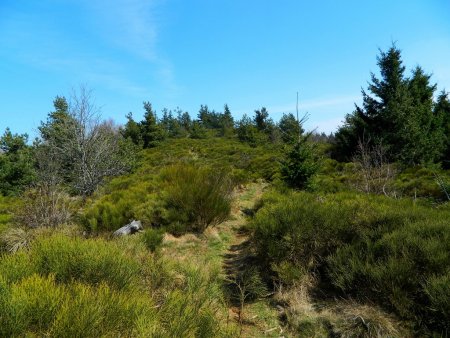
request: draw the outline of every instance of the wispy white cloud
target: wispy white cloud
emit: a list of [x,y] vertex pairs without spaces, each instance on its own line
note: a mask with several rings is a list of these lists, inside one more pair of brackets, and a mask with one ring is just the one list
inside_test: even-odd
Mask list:
[[[43,0],[40,5],[46,10],[39,18],[35,12],[26,13],[12,12],[0,23],[0,44],[4,46],[24,63],[34,67],[73,78],[69,81],[81,81],[138,96],[148,92],[148,88],[157,85],[168,92],[176,92],[177,88],[172,64],[158,52],[158,26],[161,0],[142,1],[138,0],[111,0],[107,2],[99,0],[80,0],[54,5],[66,15],[70,15],[70,9],[74,9],[76,27],[66,27],[63,22],[54,19],[48,10],[54,3]],[[85,36],[78,34],[77,30],[87,32]],[[141,71],[136,74],[139,66]],[[135,76],[141,74],[146,76]]]
[[[315,130],[326,133],[335,132],[338,126],[342,124],[346,114],[351,112],[354,107],[354,103],[358,103],[362,100],[360,96],[352,95],[344,95],[325,98],[318,98],[308,99],[304,101],[299,100],[299,115],[301,117],[308,113],[308,117],[305,123],[305,128],[308,130]],[[283,113],[296,113],[296,101],[292,103],[283,105],[269,105],[266,107],[271,115],[276,121],[281,117]],[[253,115],[253,109],[237,109],[235,113],[236,118],[240,118],[245,114]]]
[[[308,112],[312,110],[322,110],[325,108],[333,108],[351,105],[356,102],[360,100],[359,96],[350,95],[346,96],[341,96],[325,98],[320,98],[308,99],[304,101],[299,100],[299,112]],[[269,111],[270,111],[276,114],[287,113],[291,112],[292,113],[296,111],[296,102],[292,102],[294,103],[283,105],[278,105],[268,107]]]
[[156,12],[158,1],[120,0],[111,0],[107,2],[88,0],[83,3],[88,10],[89,17],[92,25],[97,29],[96,33],[100,35],[103,39],[132,54],[150,61],[155,61],[159,58],[156,52],[156,43],[158,34]]
[[344,118],[331,118],[329,119],[320,120],[312,121],[306,121],[305,126],[304,126],[306,130],[315,130],[320,133],[323,132],[327,134],[336,132],[337,128],[342,124]]

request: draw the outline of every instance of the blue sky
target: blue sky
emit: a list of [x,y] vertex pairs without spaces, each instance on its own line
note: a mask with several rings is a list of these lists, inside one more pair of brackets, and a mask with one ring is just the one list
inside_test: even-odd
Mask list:
[[178,106],[195,117],[200,105],[205,104],[220,112],[226,102],[237,119],[244,113],[251,115],[255,109],[265,106],[276,121],[283,112],[295,112],[296,91],[300,96],[300,113],[310,113],[306,128],[327,132],[333,131],[360,100],[360,88],[366,86],[371,71],[377,72],[376,57],[379,48],[386,50],[394,40],[401,50],[407,70],[419,64],[432,75],[440,90],[450,88],[450,0],[341,0],[304,1],[234,0],[46,0],[0,0],[0,133],[8,126],[15,132],[35,135],[37,127],[52,109],[52,101],[56,95],[69,95],[71,88],[84,84],[93,90],[97,105],[101,107],[102,117],[124,123],[126,114],[131,111],[138,121],[143,115],[142,101],[150,101],[158,112],[165,107],[172,109]]

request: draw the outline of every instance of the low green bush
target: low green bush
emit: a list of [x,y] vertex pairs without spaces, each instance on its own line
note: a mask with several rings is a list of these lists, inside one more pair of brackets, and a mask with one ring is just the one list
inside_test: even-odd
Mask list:
[[144,231],[143,238],[144,243],[147,248],[152,252],[156,251],[161,245],[163,241],[164,235],[164,229],[159,229],[149,228]]
[[81,220],[85,228],[91,232],[108,231],[114,231],[127,224],[133,219],[137,219],[136,215],[135,208],[145,202],[148,196],[148,191],[142,187],[133,187],[114,190],[110,193],[103,196],[93,202],[89,200],[88,205],[81,218]]
[[199,167],[192,165],[176,165],[163,170],[162,175],[165,205],[168,212],[168,219],[169,223],[179,224],[183,225],[180,232],[197,232],[201,233],[209,226],[217,224],[225,220],[229,215],[231,207],[233,183],[225,171],[204,167]]
[[145,322],[147,326],[155,326],[156,318],[153,304],[150,299],[133,293],[122,294],[110,289],[105,283],[95,287],[78,283],[58,284],[53,275],[45,277],[34,274],[9,286],[0,280],[0,336],[7,337],[25,336],[32,332],[39,336],[68,337],[130,336],[137,331],[137,321]]
[[141,236],[131,236],[112,240],[65,237],[60,233],[49,237],[37,237],[28,251],[0,255],[0,337],[44,336],[61,337],[236,337],[235,326],[231,323],[225,324],[228,309],[225,304],[221,287],[222,278],[220,268],[199,267],[186,262],[181,263],[149,253],[142,242]]
[[12,221],[14,213],[20,206],[21,202],[20,199],[13,197],[8,197],[2,196],[0,193],[0,234],[9,227]]
[[[227,191],[231,185],[243,184],[250,180],[262,178],[272,180],[279,176],[280,164],[280,156],[279,147],[270,144],[253,148],[234,139],[216,138],[207,139],[171,139],[163,142],[160,146],[144,150],[141,155],[141,162],[136,172],[126,176],[114,178],[92,197],[86,201],[81,214],[81,222],[86,230],[91,233],[96,233],[115,230],[135,219],[139,219],[145,227],[158,227],[165,226],[174,233],[182,234],[187,231],[200,231],[208,223],[215,224],[221,217],[214,220],[203,211],[213,204],[217,214],[219,200],[214,197],[220,189]],[[212,195],[208,205],[198,207],[195,211],[192,203],[186,205],[187,209],[178,215],[178,210],[174,211],[173,205],[181,205],[180,195],[189,193],[202,204],[207,193]],[[175,186],[176,178],[186,180],[185,193]],[[193,226],[194,219],[200,220],[200,226]],[[214,182],[214,173],[218,173],[217,179],[222,183]],[[202,185],[195,185],[198,180]],[[174,174],[177,169],[180,175]],[[186,169],[179,169],[186,165]],[[222,209],[227,208],[223,204]],[[193,192],[189,191],[193,187]]]
[[348,295],[354,295],[362,298],[369,297],[378,301],[392,309],[402,317],[410,320],[419,319],[433,329],[450,331],[450,325],[448,321],[449,308],[442,305],[450,302],[450,287],[443,284],[449,281],[448,271],[450,271],[450,226],[448,222],[449,216],[443,213],[430,218],[406,223],[392,232],[386,232],[381,237],[346,245],[337,249],[335,253],[328,258],[328,266],[330,278],[333,284]]
[[36,242],[31,251],[31,258],[39,273],[45,275],[50,274],[54,274],[57,281],[67,282],[73,280],[78,280],[93,285],[105,282],[109,285],[118,289],[131,288],[136,283],[140,268],[138,262],[126,255],[118,244],[114,242],[110,242],[100,239],[90,239],[86,240],[78,238],[72,238],[62,235],[56,235],[49,238],[44,238]]
[[293,193],[285,197],[272,195],[264,200],[252,223],[254,245],[261,260],[282,282],[293,283],[304,274],[313,273],[321,279],[320,286],[342,292],[346,296],[372,301],[394,311],[398,316],[416,323],[418,329],[440,332],[449,332],[448,308],[445,304],[450,303],[449,291],[446,285],[450,268],[450,212],[445,206],[439,209],[422,206],[410,200],[392,200],[384,197],[344,193],[323,196],[306,193]]
[[394,187],[401,195],[415,197],[431,198],[435,200],[442,201],[448,200],[446,195],[438,183],[438,177],[442,178],[444,182],[450,182],[450,171],[439,170],[420,167],[411,167],[413,168],[408,168],[399,174],[394,183]]
[[54,275],[56,281],[66,283],[73,280],[81,281],[88,284],[95,285],[105,282],[112,287],[119,289],[131,288],[137,283],[140,269],[139,263],[125,254],[120,246],[114,242],[110,242],[100,239],[94,239],[84,240],[80,238],[71,238],[60,234],[54,236],[37,239],[32,245],[29,251],[3,257],[0,260],[0,272],[11,282],[17,281],[34,273],[46,276]]

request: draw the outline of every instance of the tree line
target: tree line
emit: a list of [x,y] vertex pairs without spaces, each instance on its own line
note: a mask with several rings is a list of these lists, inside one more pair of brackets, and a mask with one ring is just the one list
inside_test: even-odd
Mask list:
[[270,117],[267,109],[263,107],[254,111],[254,116],[250,117],[246,114],[239,120],[235,121],[227,104],[225,104],[223,112],[219,112],[209,109],[207,105],[201,105],[196,119],[192,119],[189,113],[178,108],[174,111],[163,108],[161,118],[158,117],[150,102],[143,102],[144,112],[143,120],[136,122],[131,111],[127,116],[127,121],[121,132],[124,137],[131,140],[134,144],[143,148],[150,148],[156,146],[162,141],[168,138],[180,138],[187,137],[197,139],[215,136],[220,137],[236,137],[241,141],[246,142],[253,146],[264,143],[268,141],[274,143],[278,142],[291,143],[297,139],[303,132],[301,121],[297,121],[293,114],[283,114],[279,122],[275,123]]
[[285,154],[285,160],[282,164],[281,173],[287,183],[296,188],[302,188],[318,168],[317,155],[313,144],[319,142],[328,143],[331,157],[340,161],[352,161],[363,145],[365,153],[383,152],[388,163],[396,162],[406,166],[422,165],[450,167],[450,103],[447,91],[442,91],[436,95],[437,85],[431,82],[431,77],[419,65],[413,69],[410,76],[406,76],[400,51],[394,44],[385,52],[380,50],[377,60],[380,71],[379,78],[373,72],[367,90],[362,89],[363,106],[355,105],[355,110],[346,116],[344,123],[334,135],[306,133],[302,127],[303,121],[298,121],[292,113],[283,114],[277,123],[273,121],[265,107],[255,110],[252,116],[245,114],[238,120],[234,119],[229,107],[226,103],[222,112],[213,111],[206,105],[201,105],[196,118],[179,108],[173,110],[163,109],[159,117],[149,101],[143,103],[144,114],[142,121],[135,121],[132,113],[128,113],[125,125],[117,126],[111,121],[101,121],[99,109],[95,106],[91,91],[83,86],[69,97],[57,96],[53,102],[55,108],[39,126],[39,135],[30,147],[27,135],[14,134],[7,128],[0,140],[0,193],[5,195],[17,193],[34,182],[44,182],[50,186],[65,185],[74,193],[87,196],[93,193],[106,178],[128,172],[132,167],[139,149],[152,148],[171,138],[197,138],[218,137],[235,138],[254,147],[270,144],[278,145]]

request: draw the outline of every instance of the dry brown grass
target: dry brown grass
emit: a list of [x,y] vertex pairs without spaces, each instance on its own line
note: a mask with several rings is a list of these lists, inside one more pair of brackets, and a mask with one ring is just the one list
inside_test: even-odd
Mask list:
[[401,326],[399,321],[391,315],[373,305],[358,304],[358,303],[351,301],[346,301],[344,302],[339,302],[332,308],[333,320],[333,327],[338,334],[343,337],[375,337],[379,338],[384,337],[410,337],[411,335]]
[[34,234],[22,228],[9,228],[2,233],[0,237],[0,245],[5,251],[10,253],[14,253],[20,250],[29,248],[31,243],[34,238]]
[[302,281],[290,288],[285,290],[281,289],[275,294],[275,300],[284,305],[282,315],[286,322],[289,329],[293,331],[293,335],[301,337],[320,337],[337,336],[345,338],[350,337],[364,337],[368,338],[395,337],[410,337],[411,334],[394,316],[387,313],[374,305],[360,304],[354,301],[342,300],[338,300],[324,304],[316,304],[311,296],[311,291],[315,284],[315,280],[310,276],[305,276]]

